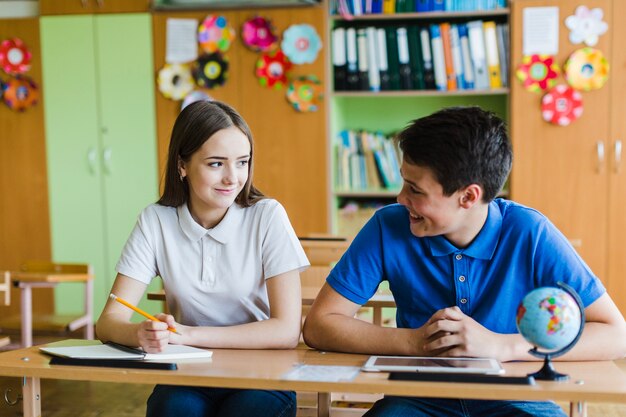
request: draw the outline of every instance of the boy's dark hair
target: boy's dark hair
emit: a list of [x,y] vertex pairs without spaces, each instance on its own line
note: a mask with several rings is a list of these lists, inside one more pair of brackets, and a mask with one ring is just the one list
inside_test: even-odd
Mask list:
[[506,131],[505,123],[493,113],[477,107],[451,107],[443,109],[425,117],[415,120],[398,134],[397,139],[406,162],[431,169],[435,177],[442,186],[444,195],[449,196],[455,192],[471,184],[479,184],[483,189],[483,201],[487,203],[495,198],[507,179],[512,163],[512,150]]
[[254,144],[252,134],[246,122],[236,110],[224,103],[204,100],[187,105],[178,116],[173,127],[170,142],[166,169],[164,177],[165,182],[163,193],[157,203],[166,206],[177,207],[187,202],[189,198],[189,187],[186,179],[181,180],[179,172],[179,159],[187,163],[193,154],[216,132],[235,126],[247,137],[250,144],[250,158],[248,166],[248,178],[242,190],[234,201],[243,207],[248,207],[264,198],[263,194],[255,188],[252,181],[253,177],[253,156]]

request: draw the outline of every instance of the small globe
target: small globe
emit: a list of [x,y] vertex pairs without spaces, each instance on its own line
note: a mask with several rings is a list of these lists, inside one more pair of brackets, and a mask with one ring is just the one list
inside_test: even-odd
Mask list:
[[516,321],[519,332],[527,341],[536,347],[549,350],[552,356],[556,356],[576,339],[583,324],[581,317],[581,310],[578,303],[567,291],[554,287],[542,287],[534,290],[526,295],[518,307]]

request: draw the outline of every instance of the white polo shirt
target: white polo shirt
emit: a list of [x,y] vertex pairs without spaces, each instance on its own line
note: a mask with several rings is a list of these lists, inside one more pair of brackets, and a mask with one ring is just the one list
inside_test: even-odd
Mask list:
[[147,284],[156,276],[161,276],[166,291],[168,307],[175,318],[180,324],[202,326],[228,326],[268,319],[270,310],[265,280],[288,271],[306,269],[309,263],[282,205],[275,200],[263,199],[247,209],[235,204],[230,207],[221,222],[212,229],[205,229],[193,219],[186,204],[176,208],[153,204],[143,210],[124,248],[116,268],[117,272]]

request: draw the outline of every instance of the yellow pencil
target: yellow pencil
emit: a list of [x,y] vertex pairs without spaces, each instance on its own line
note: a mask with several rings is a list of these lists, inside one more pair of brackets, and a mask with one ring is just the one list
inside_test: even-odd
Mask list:
[[[147,318],[153,321],[162,322],[162,321],[135,306],[123,299],[116,296],[115,294],[111,293],[110,298],[133,310]],[[181,335],[176,329],[172,327],[168,327],[168,330],[179,335]]]

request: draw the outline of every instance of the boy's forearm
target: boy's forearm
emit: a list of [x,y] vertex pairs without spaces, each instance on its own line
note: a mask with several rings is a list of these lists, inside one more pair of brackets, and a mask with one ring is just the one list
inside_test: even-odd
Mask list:
[[322,317],[317,317],[313,320],[306,320],[303,333],[305,342],[310,346],[322,350],[354,353],[388,355],[412,355],[417,356],[425,354],[422,349],[423,343],[420,339],[418,330],[384,327],[365,322],[361,320],[336,314]]

